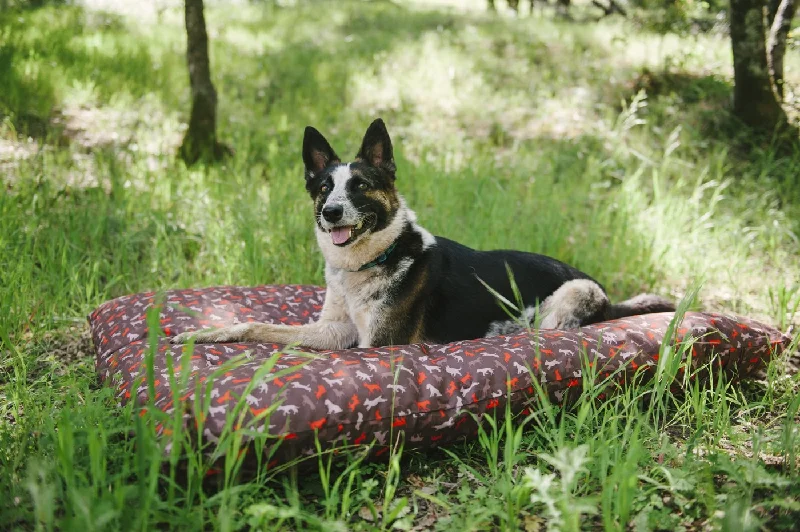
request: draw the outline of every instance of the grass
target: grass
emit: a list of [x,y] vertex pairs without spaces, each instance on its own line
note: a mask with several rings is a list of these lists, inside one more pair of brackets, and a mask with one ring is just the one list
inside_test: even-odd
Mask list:
[[[137,291],[218,284],[321,283],[323,264],[312,237],[299,155],[303,126],[318,126],[342,155],[354,154],[367,123],[378,114],[386,120],[398,153],[398,185],[426,228],[479,248],[510,247],[554,255],[598,277],[617,299],[646,289],[679,298],[701,284],[692,307],[750,314],[785,328],[799,320],[800,153],[778,156],[769,148],[754,148],[726,111],[731,88],[729,46],[723,36],[661,37],[614,20],[580,25],[543,16],[515,19],[488,15],[463,2],[456,11],[406,2],[248,3],[207,6],[214,78],[220,97],[220,136],[238,152],[222,166],[186,170],[174,157],[189,106],[181,11],[173,7],[112,14],[69,5],[0,12],[0,169],[4,191],[0,196],[0,523],[2,529],[410,529],[713,529],[730,530],[791,529],[800,515],[798,470],[798,377],[787,360],[776,360],[758,381],[736,384],[717,378],[673,396],[662,380],[632,386],[606,401],[595,401],[590,390],[568,411],[542,401],[527,418],[490,420],[478,440],[444,450],[414,451],[396,448],[386,463],[323,454],[296,468],[245,473],[235,451],[221,461],[222,475],[205,476],[211,465],[185,433],[165,455],[154,425],[169,421],[119,408],[95,375],[83,316],[105,300]],[[229,430],[219,448],[233,452],[242,444],[243,431]],[[789,82],[797,85],[800,59],[789,56]]]

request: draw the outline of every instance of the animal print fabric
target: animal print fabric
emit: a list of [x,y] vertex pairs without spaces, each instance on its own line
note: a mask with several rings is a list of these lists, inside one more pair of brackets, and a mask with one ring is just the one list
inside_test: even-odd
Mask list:
[[[297,325],[317,319],[323,304],[324,288],[298,285],[271,285],[254,287],[222,287],[142,293],[118,298],[102,305],[89,316],[97,357],[97,370],[104,382],[114,387],[121,402],[148,403],[147,354],[152,353],[153,404],[168,414],[181,407],[186,424],[202,425],[203,433],[210,441],[218,437],[238,402],[246,414],[239,422],[275,437],[271,464],[315,451],[315,437],[325,446],[374,444],[370,451],[379,456],[401,436],[407,446],[435,446],[474,436],[481,416],[493,413],[502,415],[509,400],[512,412],[525,412],[539,397],[535,388],[537,382],[556,405],[572,402],[592,380],[609,384],[599,397],[638,374],[644,380],[655,374],[661,345],[673,314],[665,313],[638,316],[592,325],[573,331],[551,330],[457,342],[446,345],[420,344],[334,351],[288,350],[282,345],[265,343],[197,344],[191,355],[189,385],[173,392],[171,372],[179,373],[184,346],[170,344],[165,338],[182,332],[246,322],[261,322]],[[714,364],[736,378],[748,377],[788,344],[789,338],[780,331],[748,319],[705,313],[687,313],[676,332],[676,340],[697,339],[688,353],[691,368],[701,369],[713,358]],[[159,308],[160,337],[155,351],[148,349],[147,310]],[[209,403],[208,410],[197,415],[191,405],[198,389]],[[251,383],[258,370],[275,355],[277,362],[258,382]],[[221,366],[237,357],[242,360],[230,367]]]

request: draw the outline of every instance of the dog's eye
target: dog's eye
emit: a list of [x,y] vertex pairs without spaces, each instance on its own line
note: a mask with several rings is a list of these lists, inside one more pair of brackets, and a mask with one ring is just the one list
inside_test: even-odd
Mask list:
[[327,185],[322,185],[320,188],[320,192],[323,193],[327,193],[329,190],[329,186]]
[[369,187],[369,185],[367,183],[363,182],[359,182],[357,186],[357,189],[361,191],[367,190]]

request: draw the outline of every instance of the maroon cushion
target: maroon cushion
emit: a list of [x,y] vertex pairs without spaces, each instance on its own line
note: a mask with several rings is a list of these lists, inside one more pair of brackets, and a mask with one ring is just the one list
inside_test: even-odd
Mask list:
[[[376,453],[384,452],[390,431],[404,431],[407,446],[433,446],[476,434],[474,416],[493,411],[501,413],[510,399],[513,411],[521,411],[537,396],[532,379],[538,381],[554,402],[565,403],[577,397],[583,387],[582,360],[584,356],[598,380],[610,378],[623,383],[637,371],[644,380],[655,372],[661,345],[674,314],[662,313],[627,318],[588,326],[576,331],[551,330],[452,343],[447,345],[422,344],[321,352],[313,359],[302,353],[282,353],[273,371],[241,398],[257,370],[273,355],[285,349],[278,344],[197,344],[191,358],[191,384],[177,394],[187,404],[194,399],[195,379],[212,383],[210,409],[203,417],[205,434],[211,438],[219,435],[232,408],[243,398],[251,416],[266,412],[270,415],[255,422],[283,441],[276,459],[313,450],[315,433],[323,445],[341,441],[357,444],[376,443]],[[269,285],[254,287],[226,287],[168,291],[159,298],[152,292],[122,297],[103,304],[89,316],[97,356],[97,369],[103,381],[116,387],[121,403],[134,398],[143,403],[148,399],[145,365],[148,333],[145,312],[160,300],[160,325],[167,337],[186,331],[250,321],[298,325],[318,318],[324,298],[324,288],[298,285]],[[714,355],[720,367],[739,378],[749,376],[789,343],[789,338],[776,329],[745,318],[693,312],[687,313],[676,332],[676,341],[697,338],[690,351],[692,368],[702,368]],[[183,347],[160,339],[154,362],[155,406],[171,414],[176,406],[169,384],[168,358],[178,368]],[[220,373],[220,365],[244,353],[242,361]]]

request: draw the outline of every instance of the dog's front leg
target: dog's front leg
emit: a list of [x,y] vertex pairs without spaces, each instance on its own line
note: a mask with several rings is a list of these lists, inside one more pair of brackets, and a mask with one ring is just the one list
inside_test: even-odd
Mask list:
[[[373,313],[373,320],[368,327],[369,333],[368,339],[362,332],[359,347],[402,345],[412,344],[425,341],[424,332],[425,312],[421,305],[411,305],[407,307],[403,306],[380,313]],[[358,322],[357,316],[354,321]]]
[[345,349],[355,344],[358,339],[358,332],[352,322],[332,321],[321,320],[305,325],[293,326],[277,324],[245,323],[227,327],[196,332],[188,332],[182,333],[172,338],[171,342],[177,344],[187,343],[191,337],[197,343],[221,343],[242,342],[292,344],[318,349]]
[[191,337],[197,343],[260,342],[271,342],[283,344],[296,344],[317,349],[345,349],[357,343],[359,335],[356,327],[348,314],[344,300],[336,291],[329,288],[327,292],[321,315],[317,322],[296,326],[291,326],[278,324],[246,323],[215,329],[182,333],[172,338],[171,342],[177,344],[187,343]]

